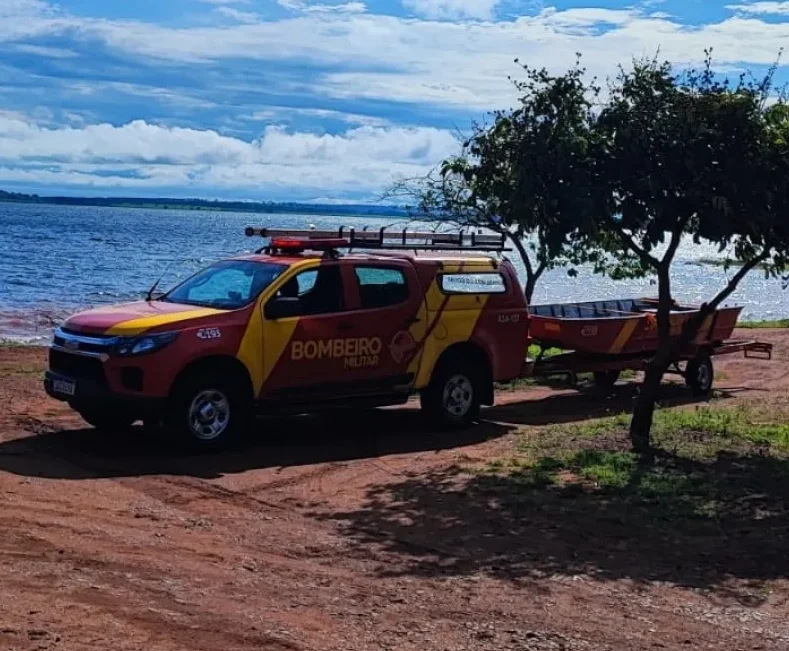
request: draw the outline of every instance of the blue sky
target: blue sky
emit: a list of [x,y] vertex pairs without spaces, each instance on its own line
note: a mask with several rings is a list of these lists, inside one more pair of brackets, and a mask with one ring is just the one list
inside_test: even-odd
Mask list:
[[[559,70],[571,65],[578,50],[592,74],[605,76],[633,57],[660,53],[680,65],[697,62],[711,46],[718,66],[724,71],[764,70],[789,43],[789,1],[707,0],[217,0],[0,0],[0,188],[38,192],[99,195],[153,195],[302,200],[374,200],[397,178],[422,174],[458,148],[457,135],[488,111],[509,106],[515,97],[506,75],[518,73],[513,58]],[[782,66],[778,79],[789,81],[789,72]]]

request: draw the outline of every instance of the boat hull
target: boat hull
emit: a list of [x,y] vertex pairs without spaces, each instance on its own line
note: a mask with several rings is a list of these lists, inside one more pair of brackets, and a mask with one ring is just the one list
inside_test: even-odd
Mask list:
[[[543,345],[595,354],[627,354],[657,350],[658,333],[657,326],[657,301],[653,299],[622,299],[617,300],[530,306],[530,338]],[[723,307],[706,318],[692,344],[699,345],[723,342],[731,337],[743,307]],[[670,314],[671,334],[675,338],[681,334],[684,324],[698,314],[699,307],[676,305]]]

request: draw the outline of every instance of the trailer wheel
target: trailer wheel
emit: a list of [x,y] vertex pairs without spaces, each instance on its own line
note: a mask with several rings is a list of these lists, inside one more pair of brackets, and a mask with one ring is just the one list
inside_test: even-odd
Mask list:
[[607,371],[600,371],[594,372],[594,383],[596,388],[602,391],[610,391],[619,379],[621,372],[620,370],[611,370]]
[[686,383],[696,396],[705,396],[709,395],[712,389],[714,377],[714,367],[711,357],[706,353],[700,353],[697,357],[689,361],[686,366],[685,375]]
[[467,426],[479,418],[483,388],[481,374],[476,366],[458,358],[451,358],[443,362],[435,372],[430,384],[421,394],[421,407],[432,422],[440,426],[450,428],[461,428]]

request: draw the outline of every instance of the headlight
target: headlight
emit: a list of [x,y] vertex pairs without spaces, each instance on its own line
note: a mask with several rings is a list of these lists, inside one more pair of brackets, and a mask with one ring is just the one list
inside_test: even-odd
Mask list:
[[177,338],[178,334],[177,332],[164,333],[125,338],[115,347],[115,354],[119,356],[135,356],[147,354],[157,351],[169,344]]

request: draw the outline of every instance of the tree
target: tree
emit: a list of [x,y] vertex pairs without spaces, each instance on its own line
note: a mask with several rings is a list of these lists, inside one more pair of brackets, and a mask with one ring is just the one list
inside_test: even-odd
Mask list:
[[530,302],[538,280],[549,268],[586,261],[587,246],[576,230],[593,205],[590,187],[589,131],[594,100],[598,89],[585,82],[585,71],[577,61],[575,66],[564,74],[553,76],[545,70],[522,66],[526,80],[513,82],[520,96],[516,109],[493,113],[493,122],[490,126],[473,125],[471,136],[463,142],[461,154],[444,161],[437,171],[423,178],[400,181],[390,192],[390,196],[415,200],[415,214],[443,223],[451,223],[464,227],[483,227],[510,237],[526,270],[525,295]]
[[[672,361],[696,336],[705,319],[734,292],[747,273],[758,267],[774,275],[785,267],[789,245],[789,222],[786,217],[789,187],[788,110],[782,99],[771,105],[772,72],[759,82],[743,75],[735,85],[715,77],[708,52],[704,69],[677,75],[669,63],[637,62],[630,71],[621,70],[600,113],[596,116],[594,129],[595,185],[599,192],[600,218],[587,223],[591,235],[602,239],[613,257],[627,256],[627,266],[657,276],[659,300],[657,313],[658,349],[646,370],[645,379],[633,415],[630,432],[634,451],[651,456],[650,430],[661,379]],[[703,304],[697,316],[687,323],[679,337],[672,337],[670,319],[672,303],[671,268],[682,238],[713,243],[722,251],[730,250],[736,270],[725,287]]]

